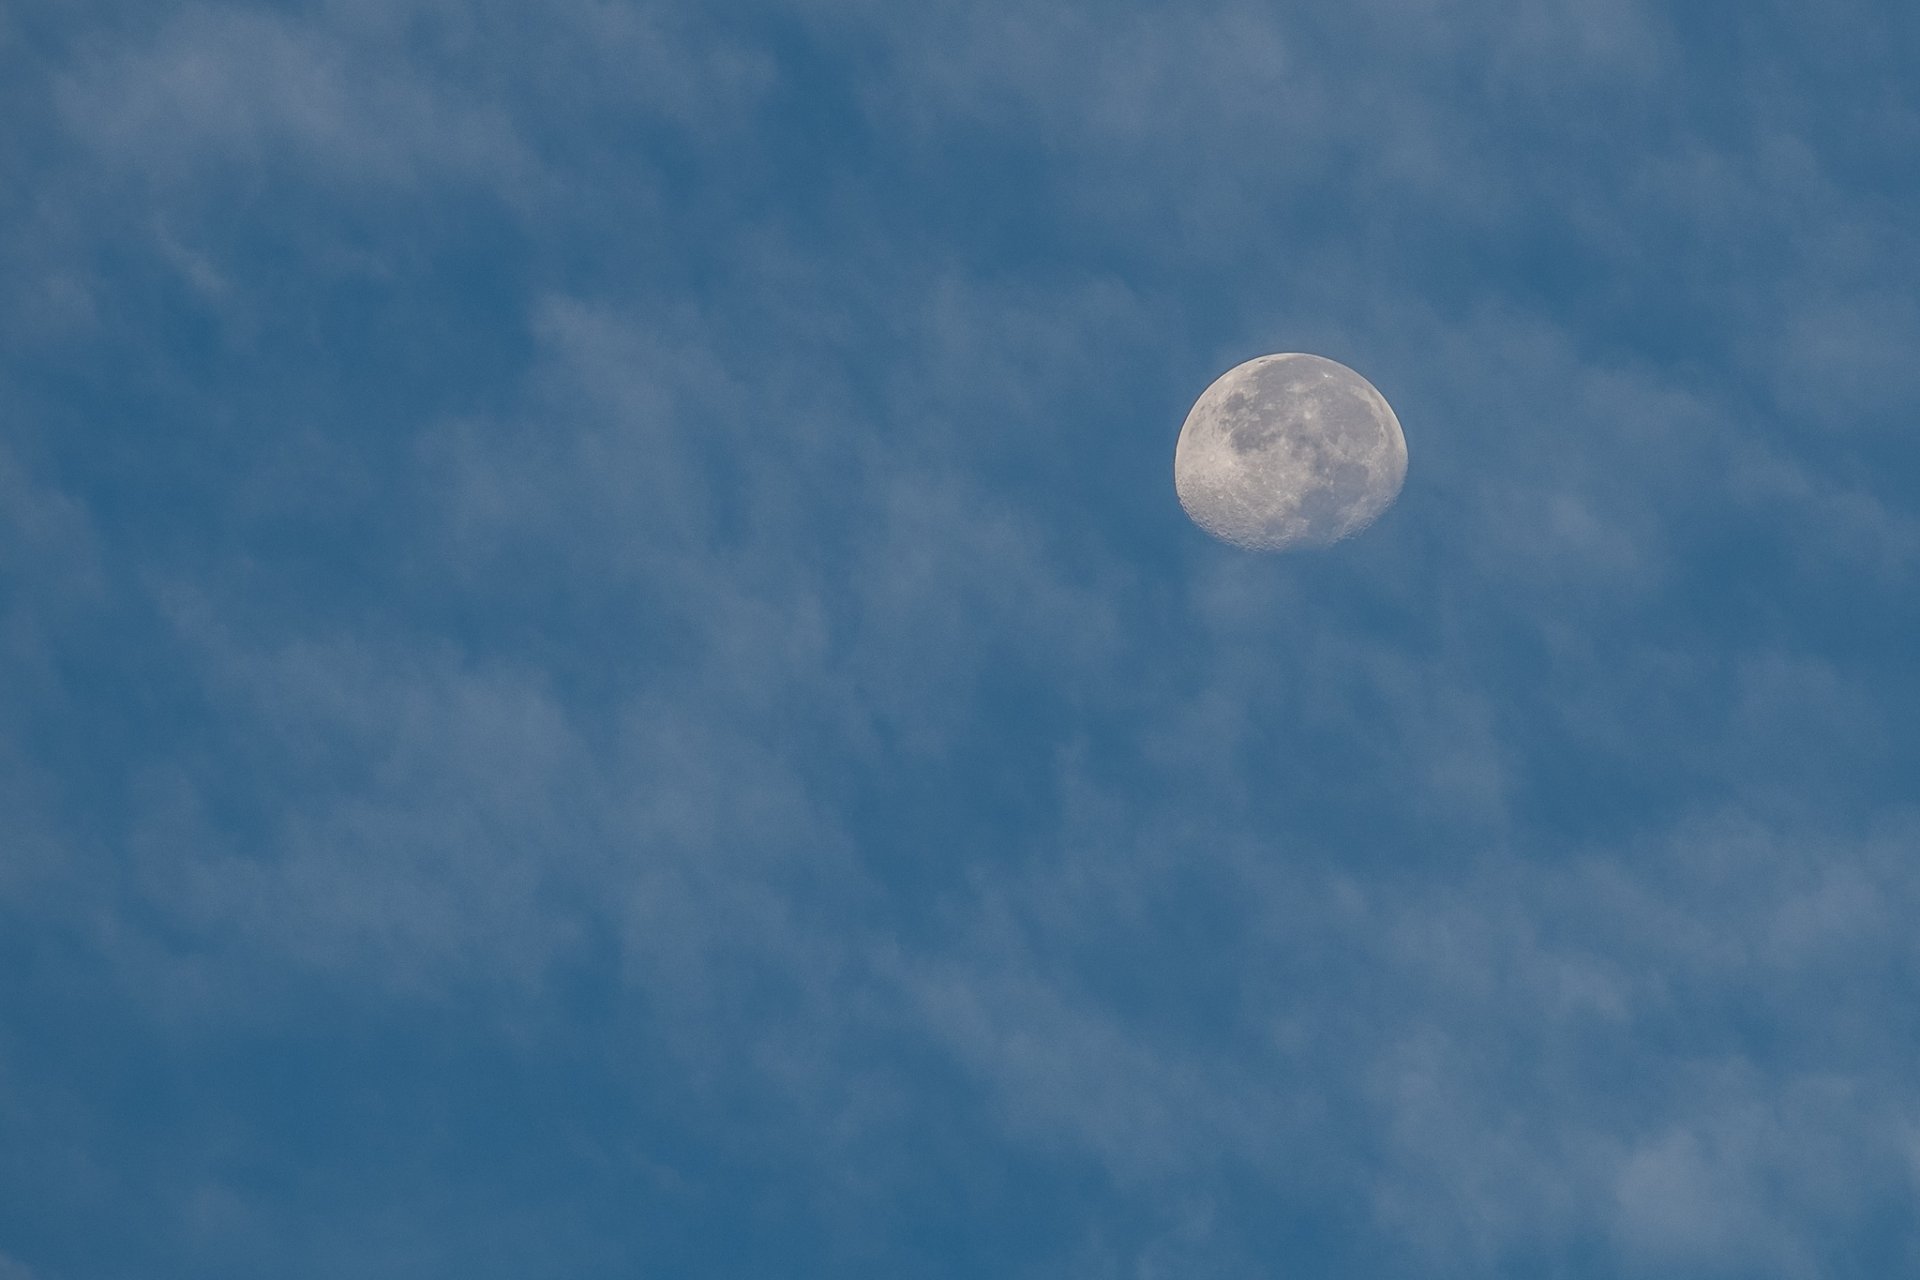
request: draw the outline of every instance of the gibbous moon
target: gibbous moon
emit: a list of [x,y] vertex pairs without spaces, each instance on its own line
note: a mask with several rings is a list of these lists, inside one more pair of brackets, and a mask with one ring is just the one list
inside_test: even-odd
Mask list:
[[1290,353],[1258,357],[1227,371],[1205,390],[1186,417],[1175,451],[1175,483],[1180,504],[1197,525],[1217,538],[1248,549],[1271,550],[1332,544],[1369,526],[1399,495],[1407,468],[1407,450],[1400,424],[1384,397],[1360,375],[1335,361],[1308,354]]

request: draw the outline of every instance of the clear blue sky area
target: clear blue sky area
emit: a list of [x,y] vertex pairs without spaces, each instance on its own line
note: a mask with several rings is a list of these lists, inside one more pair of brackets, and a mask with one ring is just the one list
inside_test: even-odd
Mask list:
[[[0,3],[0,1280],[811,1280],[1871,1278],[1920,1273],[1920,7],[1902,0],[1199,0],[1191,5],[1033,0],[317,0],[310,4]],[[1185,409],[1219,372],[1256,354],[1298,349],[1351,364],[1393,402],[1410,445],[1406,491],[1376,526],[1329,551],[1261,557],[1208,540],[1174,501],[1172,449]]]

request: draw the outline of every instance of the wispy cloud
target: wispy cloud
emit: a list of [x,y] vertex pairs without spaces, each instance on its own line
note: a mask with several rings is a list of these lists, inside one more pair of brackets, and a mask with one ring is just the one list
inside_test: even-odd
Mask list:
[[[1662,5],[1209,5],[1192,12],[801,2],[717,18],[668,3],[570,8],[350,1],[296,13],[187,5],[49,45],[59,155],[34,151],[39,197],[2,205],[20,345],[0,366],[13,433],[0,455],[0,910],[20,956],[1,991],[0,1108],[0,1180],[53,1225],[15,1253],[55,1276],[106,1202],[150,1195],[124,1238],[184,1274],[500,1267],[509,1225],[586,1275],[692,1258],[797,1274],[1256,1274],[1829,1273],[1909,1251],[1916,1098],[1908,1081],[1916,829],[1907,794],[1915,529],[1900,352],[1920,336],[1900,289],[1912,194],[1864,164],[1913,114],[1891,88],[1849,157],[1817,69],[1777,38],[1707,84],[1690,15]],[[1315,559],[1251,560],[1205,543],[1171,499],[1171,438],[1190,395],[1231,359],[1276,347],[1320,349],[1363,367],[1406,421],[1413,462],[1404,498],[1369,537]]]

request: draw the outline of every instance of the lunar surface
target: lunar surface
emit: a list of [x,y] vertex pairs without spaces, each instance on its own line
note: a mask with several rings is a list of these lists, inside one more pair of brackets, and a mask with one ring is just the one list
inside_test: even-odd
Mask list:
[[1229,370],[1206,389],[1187,416],[1176,445],[1175,480],[1179,502],[1198,526],[1219,539],[1248,549],[1269,550],[1328,545],[1366,528],[1394,501],[1404,482],[1408,456],[1400,424],[1384,397],[1364,378],[1340,363],[1314,355],[1291,353],[1259,357]]

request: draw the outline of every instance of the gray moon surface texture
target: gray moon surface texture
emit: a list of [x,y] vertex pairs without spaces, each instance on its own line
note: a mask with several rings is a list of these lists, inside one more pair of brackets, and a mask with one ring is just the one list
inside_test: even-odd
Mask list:
[[1208,533],[1236,546],[1265,551],[1331,544],[1360,531],[1379,517],[1400,493],[1408,464],[1402,427],[1384,397],[1360,375],[1338,362],[1309,354],[1289,353],[1258,357],[1229,370],[1210,385],[1190,410],[1181,430],[1175,452],[1175,483],[1179,501],[1192,520]]

